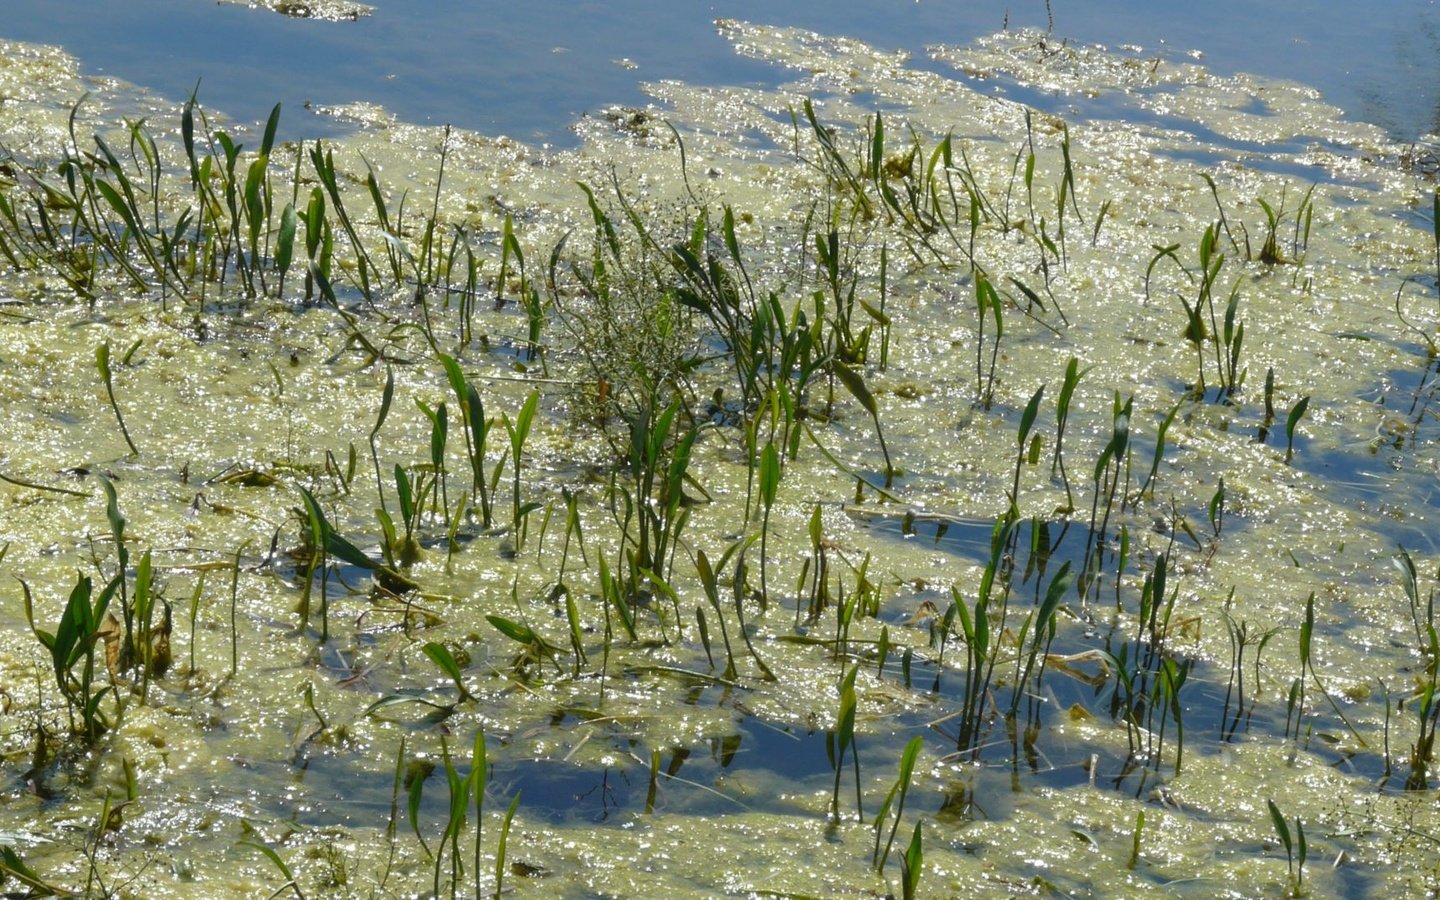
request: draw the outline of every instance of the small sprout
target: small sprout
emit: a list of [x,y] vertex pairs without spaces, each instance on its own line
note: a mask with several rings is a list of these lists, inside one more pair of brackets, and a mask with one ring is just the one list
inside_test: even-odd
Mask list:
[[1294,452],[1294,439],[1297,426],[1308,410],[1310,396],[1308,395],[1299,400],[1292,409],[1287,418],[1285,429],[1287,445],[1285,460],[1287,464],[1292,460]]
[[130,435],[116,398],[110,364],[110,347],[108,341],[96,347],[95,355],[97,367],[106,390],[109,402],[118,422],[125,441],[130,450],[130,456],[140,456],[139,452]]
[[438,642],[432,641],[423,645],[422,649],[426,656],[445,674],[449,677],[455,686],[462,702],[475,700],[474,695],[469,692],[464,683],[461,664],[446,646]]

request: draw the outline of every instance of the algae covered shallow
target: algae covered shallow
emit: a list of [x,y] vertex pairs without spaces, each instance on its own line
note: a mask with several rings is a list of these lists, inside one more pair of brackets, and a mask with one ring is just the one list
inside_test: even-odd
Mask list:
[[[1345,117],[1308,88],[1015,31],[916,60],[851,39],[722,20],[736,51],[792,74],[776,89],[648,83],[654,103],[585,118],[570,152],[405,122],[367,104],[324,110],[355,129],[340,141],[287,143],[112,81],[86,83],[59,50],[5,44],[0,386],[8,424],[0,458],[6,609],[3,640],[5,883],[134,896],[250,896],[292,883],[305,895],[853,895],[1414,893],[1435,888],[1433,524],[1437,231],[1426,154]],[[975,89],[995,81],[1048,97],[1045,111]],[[115,627],[84,618],[106,589]]]
[[373,13],[374,7],[365,4],[350,2],[346,0],[229,0],[236,3],[244,2],[248,6],[261,8],[294,18],[317,19],[328,21],[353,21]]

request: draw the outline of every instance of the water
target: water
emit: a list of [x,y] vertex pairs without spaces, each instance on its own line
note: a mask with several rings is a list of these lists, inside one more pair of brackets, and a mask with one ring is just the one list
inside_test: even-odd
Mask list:
[[[1438,129],[1440,98],[1440,9],[1434,0],[1396,0],[1379,6],[1324,0],[1292,0],[1259,4],[1230,0],[1199,4],[1174,0],[1138,5],[1117,0],[983,0],[967,3],[872,0],[839,4],[815,0],[776,4],[753,0],[691,5],[635,0],[604,3],[532,0],[519,15],[512,4],[486,0],[374,0],[376,12],[357,22],[298,20],[238,5],[169,0],[138,0],[122,4],[90,0],[8,0],[0,37],[62,45],[79,58],[86,71],[121,78],[182,99],[200,82],[202,101],[243,121],[262,121],[275,101],[297,111],[304,103],[331,104],[363,100],[382,104],[406,121],[454,125],[534,142],[574,143],[567,129],[578,117],[612,104],[641,105],[648,101],[638,85],[646,80],[772,85],[786,73],[736,56],[712,24],[719,16],[860,37],[875,46],[909,50],[920,58],[930,43],[960,44],[1005,27],[1039,26],[1076,41],[1135,45],[1172,58],[1197,51],[1217,73],[1245,71],[1312,84],[1352,116],[1380,125],[1404,141]],[[286,127],[312,136],[336,129],[332,122],[288,113]]]

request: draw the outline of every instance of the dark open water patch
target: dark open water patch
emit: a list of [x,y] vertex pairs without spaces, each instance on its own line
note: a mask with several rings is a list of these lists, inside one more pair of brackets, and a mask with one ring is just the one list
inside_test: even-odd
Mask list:
[[[811,0],[782,4],[745,0],[681,6],[650,0],[591,3],[538,0],[522,8],[493,0],[373,0],[374,14],[351,23],[295,19],[240,5],[171,0],[9,0],[0,37],[61,45],[80,59],[84,71],[119,77],[181,101],[201,82],[201,101],[244,122],[262,122],[276,101],[295,111],[307,104],[380,103],[407,122],[454,125],[535,142],[571,143],[568,127],[580,116],[613,104],[643,106],[642,80],[677,79],[696,84],[776,84],[790,75],[737,55],[716,33],[713,20],[724,17],[858,37],[877,47],[908,50],[921,68],[929,44],[962,44],[1004,28],[1037,27],[1079,42],[1140,46],[1145,53],[1187,61],[1194,51],[1218,74],[1245,71],[1312,84],[1353,117],[1379,124],[1404,141],[1435,130],[1440,102],[1440,10],[1427,0],[1396,0],[1382,7],[1326,0],[1260,5],[1234,0],[1199,5],[1168,0],[1138,8],[1122,0],[985,0],[973,3],[920,3],[909,0],[866,0],[837,4]],[[290,116],[282,122],[290,136],[324,136],[345,127],[323,118]]]

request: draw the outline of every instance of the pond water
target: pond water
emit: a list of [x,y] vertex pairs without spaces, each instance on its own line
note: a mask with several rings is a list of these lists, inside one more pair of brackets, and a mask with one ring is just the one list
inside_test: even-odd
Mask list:
[[[19,2],[0,38],[61,44],[72,54],[11,42],[0,57],[0,477],[0,875],[120,897],[260,896],[285,887],[314,896],[572,896],[1415,895],[1440,889],[1434,757],[1440,642],[1435,636],[1440,237],[1434,148],[1413,143],[1436,126],[1434,3],[1196,5],[855,3],[774,5],[532,4],[524,17],[479,3],[385,3],[355,21],[308,21],[233,4]],[[269,155],[260,125],[276,100],[286,108]],[[83,621],[104,589],[116,626]],[[182,109],[198,77],[203,116]],[[147,679],[146,646],[170,663]]]
[[121,4],[92,0],[10,0],[0,36],[65,46],[90,70],[182,98],[202,81],[202,100],[242,121],[261,121],[277,101],[291,111],[285,127],[308,135],[331,130],[325,122],[298,115],[304,102],[331,105],[361,100],[382,104],[406,121],[456,126],[536,142],[571,144],[574,119],[613,104],[644,105],[638,82],[670,78],[690,83],[774,85],[775,69],[735,56],[712,24],[718,16],[862,37],[877,47],[904,50],[923,60],[925,47],[937,43],[962,43],[1005,27],[1040,27],[1077,41],[1137,46],[1178,60],[1196,52],[1217,73],[1249,72],[1313,85],[1350,115],[1382,126],[1402,141],[1436,130],[1440,99],[1440,8],[1434,0],[1394,0],[1378,6],[1322,0],[1257,3],[1229,0],[1200,4],[1167,0],[1140,5],[1126,0],[985,0],[957,3],[922,0],[874,0],[673,4],[646,0],[582,3],[536,0],[523,6],[492,0],[385,0],[358,21],[334,23],[273,16],[239,5],[181,0],[141,0]]

